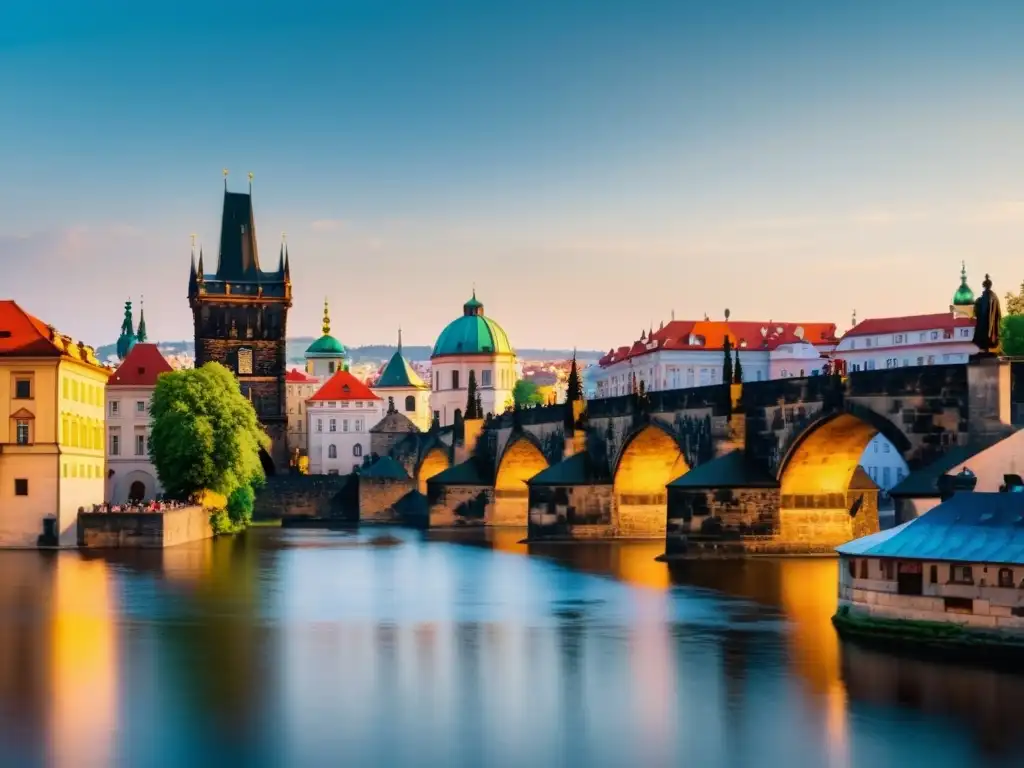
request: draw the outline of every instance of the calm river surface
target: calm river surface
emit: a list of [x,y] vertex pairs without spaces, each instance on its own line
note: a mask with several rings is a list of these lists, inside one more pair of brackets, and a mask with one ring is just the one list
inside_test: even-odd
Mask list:
[[459,539],[393,530],[404,542],[393,547],[365,546],[380,530],[359,533],[257,529],[240,537],[109,559],[68,553],[0,552],[0,765],[125,766],[533,766],[929,766],[1024,765],[1024,677],[901,659],[840,644],[828,622],[835,605],[836,561],[819,559],[689,563],[670,567],[654,562],[660,544],[525,547],[516,531]]

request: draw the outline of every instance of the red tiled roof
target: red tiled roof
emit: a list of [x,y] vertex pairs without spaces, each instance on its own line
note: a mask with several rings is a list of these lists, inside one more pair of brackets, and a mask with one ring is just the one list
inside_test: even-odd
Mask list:
[[335,373],[309,400],[321,401],[380,400],[366,385],[348,371],[342,370]]
[[971,318],[955,316],[949,312],[943,313],[883,318],[874,318],[863,320],[847,332],[844,337],[851,337],[897,333],[907,333],[934,330],[950,330],[963,327],[974,327],[975,321]]
[[[626,359],[661,350],[722,350],[727,336],[733,348],[771,350],[783,344],[805,341],[817,345],[831,345],[837,342],[835,334],[836,328],[834,323],[812,323],[729,321],[673,321],[643,339],[611,351],[599,360],[599,365],[608,366]],[[702,343],[690,344],[691,336],[698,337]]]
[[148,343],[136,343],[130,350],[128,354],[118,367],[108,382],[109,386],[128,386],[139,387],[154,386],[160,374],[173,371],[172,367],[160,352],[156,344]]
[[317,383],[318,379],[307,374],[293,367],[286,375],[285,380],[288,383]]
[[63,356],[80,361],[99,368],[104,368],[95,358],[92,350],[66,336],[60,334],[37,318],[25,311],[14,300],[0,300],[0,356],[58,357]]

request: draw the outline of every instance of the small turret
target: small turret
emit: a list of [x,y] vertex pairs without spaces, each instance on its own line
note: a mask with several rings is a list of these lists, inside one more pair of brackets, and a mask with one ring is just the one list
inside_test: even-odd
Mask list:
[[951,312],[955,315],[963,317],[973,317],[974,311],[975,295],[968,285],[965,262],[962,262],[961,277],[960,284],[953,296],[951,307]]
[[137,341],[133,326],[132,311],[132,302],[129,300],[125,302],[124,318],[121,328],[121,333],[116,345],[116,350],[119,358],[123,360]]

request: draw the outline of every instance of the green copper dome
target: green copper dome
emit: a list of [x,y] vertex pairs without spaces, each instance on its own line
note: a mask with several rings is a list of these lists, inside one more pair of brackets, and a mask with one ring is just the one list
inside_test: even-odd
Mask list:
[[485,316],[483,304],[477,300],[474,292],[473,296],[463,307],[463,315],[450,323],[440,334],[433,349],[432,357],[452,355],[490,355],[501,354],[514,355],[514,351],[505,332],[497,322]]
[[972,291],[967,284],[967,280],[965,264],[962,262],[961,283],[954,295],[952,302],[954,306],[973,306],[975,301],[975,297]]
[[309,346],[304,354],[306,358],[324,357],[324,358],[347,357],[347,350],[344,345],[330,334],[330,321],[327,301],[325,299],[322,331],[323,335]]

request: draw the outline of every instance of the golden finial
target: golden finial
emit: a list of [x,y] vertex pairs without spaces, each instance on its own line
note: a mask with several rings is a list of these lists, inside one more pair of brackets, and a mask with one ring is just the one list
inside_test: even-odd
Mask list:
[[286,242],[287,240],[287,233],[283,231],[282,230],[281,236],[282,242]]
[[325,296],[322,330],[323,335],[325,336],[329,335],[330,331],[330,321],[329,314],[328,301]]
[[193,250],[195,245],[197,235],[193,232],[190,237],[191,237],[191,243]]

